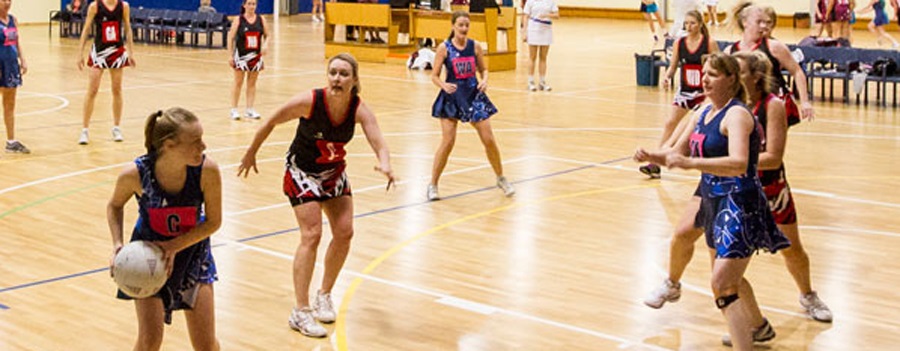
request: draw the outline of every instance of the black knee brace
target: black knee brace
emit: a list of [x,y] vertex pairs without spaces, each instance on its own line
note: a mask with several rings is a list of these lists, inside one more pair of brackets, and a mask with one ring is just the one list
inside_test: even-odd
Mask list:
[[720,309],[724,309],[731,304],[740,298],[739,297],[737,293],[729,295],[719,297],[715,299],[716,306]]

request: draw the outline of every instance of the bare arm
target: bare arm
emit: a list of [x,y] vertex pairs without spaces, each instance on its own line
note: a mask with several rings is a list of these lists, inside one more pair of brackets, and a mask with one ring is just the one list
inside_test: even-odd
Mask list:
[[260,16],[260,21],[262,21],[263,31],[261,40],[262,42],[260,43],[261,47],[260,55],[264,57],[267,53],[268,49],[269,30],[268,25],[264,18],[260,15],[257,16]]
[[456,84],[446,82],[441,79],[441,73],[444,67],[444,62],[447,56],[447,49],[445,45],[439,44],[435,56],[431,77],[433,84],[437,86],[447,93],[452,95],[456,90]]
[[137,166],[131,163],[127,168],[122,171],[118,177],[115,186],[113,194],[107,205],[107,219],[113,245],[113,258],[123,245],[123,229],[124,207],[127,202],[133,195],[141,193],[141,186]]
[[357,122],[360,123],[370,146],[375,153],[379,162],[375,169],[385,175],[388,180],[387,188],[389,189],[394,180],[392,169],[390,163],[390,157],[389,150],[376,119],[374,115],[363,102],[357,110],[356,117]]
[[710,55],[713,54],[720,52],[719,46],[716,40],[710,36],[709,35],[708,42],[708,50]]
[[88,7],[87,13],[82,30],[80,38],[79,50],[78,55],[77,66],[79,70],[82,70],[84,66],[84,59],[83,54],[84,50],[90,30],[97,12],[97,1],[91,3]]
[[[667,157],[671,154],[676,154],[686,156],[690,155],[689,144],[689,138],[693,131],[691,126],[696,125],[698,117],[702,114],[692,111],[687,118],[683,118],[670,137],[659,150],[648,151],[639,147],[634,156],[634,160],[638,162],[649,162],[660,165],[665,165]],[[704,110],[706,107],[702,107],[698,110]]]
[[767,109],[766,144],[766,151],[759,153],[759,164],[758,166],[760,170],[767,170],[778,169],[781,165],[783,161],[783,156],[786,144],[787,132],[788,127],[785,109],[783,100],[777,99],[772,99],[768,104]]
[[670,62],[669,66],[666,71],[665,76],[664,82],[664,86],[667,90],[673,78],[680,61],[680,46],[681,40],[676,40],[673,46],[672,56]]
[[722,122],[721,129],[722,133],[728,137],[728,156],[708,158],[687,158],[680,154],[671,154],[666,160],[666,165],[671,168],[697,169],[702,172],[722,176],[739,176],[746,173],[749,154],[749,136],[755,126],[753,118],[747,110],[740,108],[731,108],[727,113]]
[[256,155],[263,142],[267,139],[276,125],[284,123],[291,120],[300,118],[308,113],[313,103],[313,94],[310,92],[298,94],[277,110],[274,115],[266,119],[257,131],[252,142],[242,159],[237,175],[246,177],[252,168],[255,173],[259,173],[256,164]]
[[[21,35],[19,37],[16,44],[18,55],[19,62],[20,66],[20,74],[25,75],[28,69],[27,63],[23,53],[21,42]],[[18,22],[16,18],[13,18],[16,27],[19,28]]]
[[234,54],[235,46],[234,44],[240,21],[240,14],[232,19],[232,23],[227,36],[227,42],[226,44],[227,48],[226,53],[229,58],[229,64],[231,67],[235,67],[234,58]]
[[475,51],[477,70],[481,78],[478,85],[478,89],[483,92],[487,90],[488,72],[487,68],[483,56],[484,56],[483,51],[480,45],[476,41],[475,45]]
[[191,246],[209,237],[221,226],[222,216],[221,176],[219,167],[215,162],[208,158],[206,158],[202,166],[202,172],[200,184],[204,199],[205,215],[206,219],[186,233],[171,240],[155,243],[163,249],[166,257],[173,256],[182,250]]
[[123,28],[125,32],[125,44],[128,55],[129,63],[133,69],[136,65],[134,58],[134,53],[133,34],[130,19],[130,6],[127,2],[123,2]]
[[790,53],[788,48],[782,42],[774,41],[770,41],[772,54],[778,60],[782,67],[788,71],[792,76],[800,94],[801,108],[801,117],[805,119],[814,119],[814,110],[808,98],[807,81],[806,75]]

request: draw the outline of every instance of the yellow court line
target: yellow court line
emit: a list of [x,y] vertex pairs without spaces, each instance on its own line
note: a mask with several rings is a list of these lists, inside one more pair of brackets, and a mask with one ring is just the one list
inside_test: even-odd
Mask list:
[[[406,247],[421,239],[446,229],[452,226],[514,208],[589,195],[606,193],[621,192],[638,189],[661,187],[660,181],[650,184],[591,190],[554,196],[536,200],[502,206],[493,209],[470,215],[436,226],[412,237],[387,250],[374,260],[361,271],[361,275],[371,275],[374,270],[385,261]],[[338,312],[335,329],[335,335],[338,351],[348,351],[346,332],[346,315],[351,301],[356,291],[363,281],[362,277],[357,277],[351,283],[341,302]],[[687,183],[696,181],[677,181]]]

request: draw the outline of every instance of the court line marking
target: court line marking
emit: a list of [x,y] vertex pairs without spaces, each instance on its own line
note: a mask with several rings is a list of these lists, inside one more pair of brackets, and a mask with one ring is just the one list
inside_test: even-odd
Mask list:
[[47,97],[59,100],[61,103],[54,107],[36,111],[32,111],[21,113],[17,113],[17,116],[26,116],[37,115],[55,112],[64,109],[70,105],[70,101],[64,97],[52,94],[41,93],[20,91],[19,93],[21,98],[22,98],[21,94],[27,94],[24,98],[32,97]]

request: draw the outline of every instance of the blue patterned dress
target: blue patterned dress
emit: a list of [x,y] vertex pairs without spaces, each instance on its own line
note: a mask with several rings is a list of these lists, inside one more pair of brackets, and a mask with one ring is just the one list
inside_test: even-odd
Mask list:
[[[777,227],[771,212],[757,174],[757,168],[760,145],[760,126],[755,122],[755,127],[751,133],[747,170],[743,175],[734,177],[719,176],[703,172],[700,184],[701,205],[695,221],[695,226],[704,228],[708,246],[716,250],[716,258],[745,258],[762,249],[773,253],[790,246],[790,242]],[[690,139],[691,157],[712,158],[728,156],[728,137],[719,132],[721,123],[730,108],[747,108],[737,100],[732,100],[706,124],[706,118],[712,107],[708,107],[702,113]]]
[[0,22],[0,43],[3,43],[0,47],[0,87],[5,88],[16,88],[22,85],[21,73],[20,71],[18,46],[18,31],[16,26],[14,17],[8,14],[8,23]]
[[[139,208],[139,217],[135,225],[131,240],[166,241],[188,232],[206,219],[203,214],[204,196],[200,185],[202,166],[187,166],[187,176],[181,192],[174,194],[169,194],[160,187],[154,172],[155,158],[154,154],[142,155],[134,161],[139,172],[143,194],[137,197]],[[193,308],[199,284],[212,283],[218,279],[214,260],[211,252],[210,239],[206,238],[179,252],[175,258],[173,272],[161,290],[154,296],[161,298],[166,311],[165,322],[171,324],[171,313],[175,310]],[[119,290],[118,297],[124,299],[131,299]]]
[[441,118],[455,118],[462,122],[478,122],[487,119],[498,111],[485,93],[479,91],[476,75],[477,66],[475,50],[476,43],[472,40],[468,39],[464,50],[460,50],[453,45],[451,39],[447,39],[444,43],[447,49],[447,56],[443,63],[446,70],[446,82],[456,84],[457,90],[452,94],[448,94],[442,89],[433,105],[431,116]]

